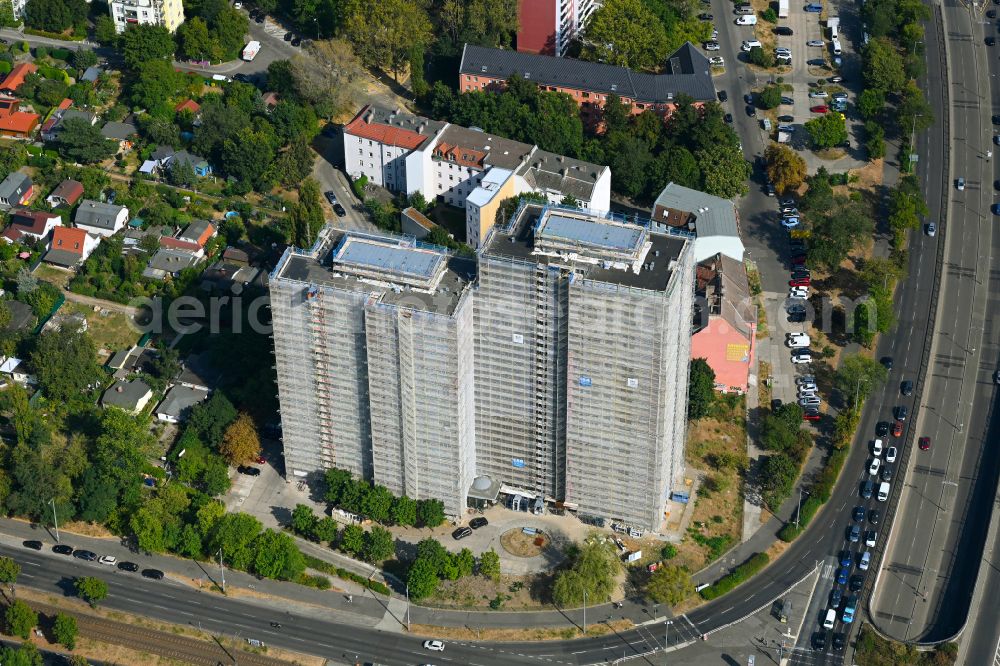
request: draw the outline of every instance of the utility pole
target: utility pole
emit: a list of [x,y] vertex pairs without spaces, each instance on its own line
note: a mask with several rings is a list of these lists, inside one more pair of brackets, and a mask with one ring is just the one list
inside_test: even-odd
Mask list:
[[55,536],[57,543],[60,541],[55,503],[53,497],[49,503],[52,507],[54,524]]
[[587,593],[585,589],[583,592],[584,596],[583,617],[583,632],[585,636],[587,632],[586,612],[587,608]]
[[221,582],[222,592],[225,593],[225,573],[223,559],[223,548],[220,547],[218,554],[219,558],[220,569],[221,575]]
[[406,585],[406,599],[407,603],[406,612],[406,621],[407,631],[410,632],[410,601],[409,596],[408,585]]
[[804,493],[804,489],[800,486],[799,496],[796,515],[796,527],[798,530],[800,523],[800,515],[801,511],[802,499]]

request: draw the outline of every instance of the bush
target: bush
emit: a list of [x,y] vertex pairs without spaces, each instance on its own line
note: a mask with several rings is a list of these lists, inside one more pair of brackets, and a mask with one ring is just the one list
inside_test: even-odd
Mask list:
[[766,21],[772,23],[776,23],[778,19],[777,13],[772,7],[768,7],[765,11],[761,13],[761,18]]
[[748,55],[748,58],[750,63],[760,67],[767,68],[775,67],[774,66],[776,62],[774,55],[766,51],[760,47],[752,47]]
[[359,200],[364,201],[365,197],[365,189],[368,183],[368,179],[366,175],[362,175],[351,183],[352,189]]
[[331,585],[329,579],[325,576],[317,575],[313,575],[302,573],[296,582],[300,584],[322,590],[330,589]]
[[701,590],[700,595],[706,600],[712,600],[727,593],[753,576],[769,564],[769,556],[765,553],[757,553],[740,565],[729,574],[720,579],[707,588]]
[[[347,570],[338,567],[328,562],[312,556],[303,554],[304,561],[307,567],[346,580],[354,582],[367,588],[372,591],[386,596],[390,595],[390,589],[384,584],[378,581],[371,580]],[[327,586],[330,582],[324,577],[320,577],[327,581]],[[299,582],[303,582],[300,578]]]

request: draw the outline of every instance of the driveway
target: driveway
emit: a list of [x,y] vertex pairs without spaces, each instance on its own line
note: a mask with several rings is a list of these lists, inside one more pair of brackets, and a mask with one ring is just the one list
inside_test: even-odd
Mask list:
[[377,227],[369,221],[363,205],[354,194],[347,177],[341,169],[343,162],[343,142],[342,135],[339,129],[333,137],[325,134],[318,135],[313,142],[313,148],[317,151],[319,158],[315,161],[312,175],[320,184],[322,191],[333,191],[339,201],[346,211],[345,217],[338,217],[324,199],[323,204],[328,219],[339,228],[368,232],[377,231]]

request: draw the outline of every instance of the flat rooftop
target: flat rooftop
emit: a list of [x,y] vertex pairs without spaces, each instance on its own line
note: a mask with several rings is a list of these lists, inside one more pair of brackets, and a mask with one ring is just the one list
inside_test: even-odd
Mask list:
[[603,217],[589,212],[531,204],[521,208],[511,223],[495,229],[480,252],[482,256],[572,267],[585,279],[656,291],[666,290],[671,276],[673,263],[680,255],[691,236],[682,232],[669,231],[665,233],[650,230],[647,226]]
[[272,280],[285,280],[349,291],[379,294],[378,301],[385,304],[451,316],[455,310],[466,288],[475,279],[476,267],[474,260],[457,257],[437,246],[421,243],[410,237],[374,234],[361,234],[332,229],[329,236],[323,239],[310,252],[288,249],[272,275]]

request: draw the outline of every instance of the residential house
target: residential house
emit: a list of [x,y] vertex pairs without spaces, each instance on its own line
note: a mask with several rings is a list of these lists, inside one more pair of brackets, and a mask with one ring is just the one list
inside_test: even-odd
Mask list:
[[37,381],[27,363],[15,357],[10,357],[4,356],[0,358],[0,375],[1,375],[21,385],[35,384]]
[[20,110],[21,105],[20,101],[12,97],[0,96],[0,136],[21,139],[29,138],[37,126],[40,120],[40,115]]
[[103,71],[102,67],[92,66],[86,69],[81,77],[81,81],[96,83]]
[[699,262],[720,253],[742,263],[745,249],[740,233],[738,212],[733,201],[679,185],[671,182],[661,192],[655,200],[651,220],[654,224],[686,230],[695,233],[694,260]]
[[19,63],[13,67],[0,84],[0,92],[15,93],[20,86],[24,81],[26,76],[37,71],[37,66],[32,63]]
[[68,179],[61,182],[50,194],[46,199],[47,203],[52,207],[64,206],[71,207],[84,195],[84,187],[79,181]]
[[33,194],[33,184],[31,178],[26,174],[19,171],[15,171],[10,173],[0,184],[0,209],[8,210],[15,206],[26,205],[30,200]]
[[667,117],[676,108],[675,99],[681,95],[689,96],[698,104],[714,101],[716,94],[709,61],[691,42],[687,42],[667,58],[665,74],[650,74],[607,64],[465,44],[460,67],[459,88],[461,92],[502,89],[510,77],[517,76],[537,83],[540,90],[566,93],[580,106],[583,119],[591,127],[599,127],[604,105],[611,94],[617,95],[636,115],[649,109]]
[[558,203],[567,195],[572,195],[582,208],[606,212],[610,207],[611,172],[609,168],[544,151],[535,146],[480,131],[367,105],[344,129],[345,162],[348,173],[353,179],[365,175],[370,182],[394,191],[410,194],[421,192],[427,201],[437,201],[466,209],[466,243],[477,248],[495,222],[496,211],[502,199],[526,192],[542,193],[551,203]]
[[401,230],[403,234],[415,237],[419,240],[425,238],[437,225],[418,210],[412,207],[408,207],[400,212],[401,218]]
[[194,220],[176,237],[180,240],[195,243],[200,247],[204,248],[208,241],[217,234],[217,230],[214,224],[207,220]]
[[250,264],[250,258],[246,251],[233,247],[227,247],[223,252],[222,259],[228,263],[244,266]]
[[30,305],[16,300],[9,300],[5,302],[11,314],[11,319],[3,329],[8,332],[27,331],[33,329],[36,323],[36,317]]
[[197,102],[191,99],[187,99],[175,105],[174,112],[179,113],[187,111],[195,115],[199,113],[201,107]]
[[100,237],[92,236],[82,229],[58,226],[52,230],[52,238],[49,245],[49,249],[43,257],[43,261],[62,267],[71,268],[83,262],[90,255],[100,242]]
[[129,212],[127,207],[85,199],[77,209],[74,218],[75,225],[91,233],[104,237],[112,235],[124,227],[128,219]]
[[131,374],[141,372],[150,373],[159,355],[155,349],[133,346],[131,348],[117,351],[111,356],[106,365],[116,379],[124,379]]
[[213,389],[221,379],[221,373],[213,367],[209,365],[204,355],[192,354],[183,361],[181,370],[175,379],[173,384],[194,388],[209,390]]
[[149,402],[153,395],[152,389],[140,379],[134,379],[130,381],[118,380],[103,393],[101,400],[101,405],[106,408],[112,406],[120,408],[133,414],[139,414]]
[[182,164],[186,163],[190,165],[196,175],[200,177],[206,177],[211,175],[213,170],[210,164],[203,158],[183,150],[176,152],[170,160],[170,166],[172,167],[176,164]]
[[21,209],[11,213],[8,225],[0,235],[8,243],[20,242],[33,243],[47,238],[52,229],[61,225],[61,217],[55,214]]
[[16,22],[22,21],[24,17],[24,11],[27,0],[11,0],[11,5],[12,9],[13,17]]
[[699,264],[696,271],[696,292],[698,296],[691,345],[691,358],[704,358],[715,373],[715,389],[724,393],[730,392],[745,393],[751,384],[751,371],[756,350],[755,335],[757,324],[756,307],[751,294],[744,264],[720,253]]
[[209,396],[209,390],[202,388],[194,388],[181,385],[175,385],[168,390],[164,398],[155,410],[156,418],[161,421],[176,424],[186,418],[191,409]]
[[165,248],[161,248],[154,253],[143,272],[143,276],[150,279],[162,280],[169,276],[175,276],[185,269],[194,265],[197,259],[190,251]]
[[97,120],[97,116],[90,112],[69,108],[64,109],[57,109],[43,125],[41,132],[42,139],[47,142],[56,141],[66,121],[71,120],[79,120],[92,126],[96,124]]
[[236,284],[243,288],[260,279],[261,273],[256,267],[242,266],[218,260],[203,272],[199,288],[204,291],[211,293],[227,293],[235,290]]
[[133,123],[112,121],[106,123],[101,130],[101,134],[107,139],[118,141],[119,147],[119,152],[128,152],[133,146],[133,140],[138,132],[137,128]]
[[172,33],[183,23],[184,17],[182,0],[109,0],[108,8],[117,32],[122,34],[129,25],[157,25],[165,27]]
[[272,111],[277,105],[279,100],[279,95],[275,92],[266,92],[262,98],[262,102],[265,108],[268,112]]

